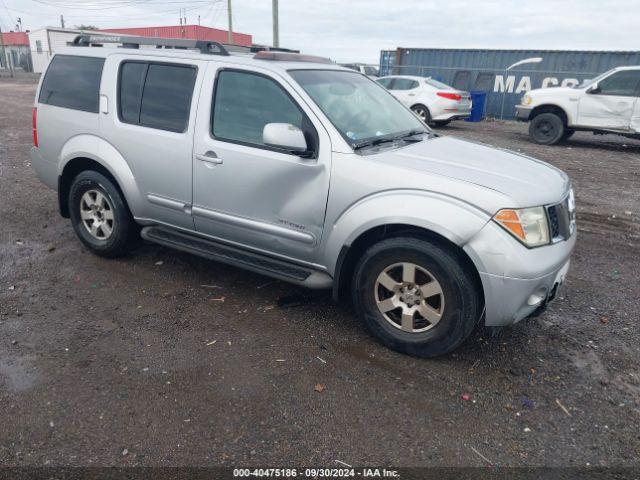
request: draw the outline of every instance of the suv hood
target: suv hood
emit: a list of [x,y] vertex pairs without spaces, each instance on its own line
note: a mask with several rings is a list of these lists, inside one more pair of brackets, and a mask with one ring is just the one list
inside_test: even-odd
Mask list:
[[542,88],[530,90],[527,94],[532,98],[541,96],[550,97],[562,97],[564,98],[571,95],[576,95],[579,91],[578,89],[569,87],[551,87],[547,88]]
[[394,166],[442,176],[477,185],[499,192],[513,199],[514,203],[513,207],[524,207],[548,205],[560,202],[568,189],[569,179],[564,172],[544,162],[509,151],[451,137],[436,137],[393,151],[387,151],[376,155],[381,161]]

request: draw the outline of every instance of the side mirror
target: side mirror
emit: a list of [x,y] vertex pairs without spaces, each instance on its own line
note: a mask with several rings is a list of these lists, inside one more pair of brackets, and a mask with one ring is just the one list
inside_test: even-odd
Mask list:
[[311,152],[308,151],[308,146],[303,131],[299,128],[291,124],[285,123],[267,123],[263,129],[263,143],[267,145],[285,150],[293,154],[301,156],[308,156]]
[[597,85],[595,85],[588,88],[586,93],[591,94],[598,94],[601,92],[601,88]]

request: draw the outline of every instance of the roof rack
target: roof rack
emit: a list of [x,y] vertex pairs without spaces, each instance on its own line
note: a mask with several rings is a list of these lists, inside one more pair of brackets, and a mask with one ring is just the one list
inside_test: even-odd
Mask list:
[[260,60],[280,61],[301,62],[305,62],[329,64],[335,63],[330,59],[325,57],[280,51],[278,50],[263,50],[256,53],[252,58]]
[[71,46],[89,46],[100,47],[107,43],[117,43],[121,44],[122,48],[129,48],[138,49],[141,45],[154,46],[157,48],[174,49],[196,49],[205,54],[228,56],[229,52],[221,43],[212,41],[150,37],[127,36],[103,34],[83,34],[78,36],[72,41],[67,44]]

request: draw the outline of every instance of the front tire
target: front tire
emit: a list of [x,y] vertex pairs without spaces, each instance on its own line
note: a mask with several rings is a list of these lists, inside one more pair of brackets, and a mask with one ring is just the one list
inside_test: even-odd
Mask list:
[[563,120],[557,115],[553,113],[542,113],[531,120],[529,127],[529,133],[532,139],[537,143],[545,145],[552,145],[561,141],[565,133],[565,128]]
[[356,310],[371,332],[386,346],[399,352],[421,357],[432,357],[448,353],[460,345],[471,333],[482,313],[482,301],[481,294],[473,278],[454,252],[432,241],[408,237],[398,237],[381,241],[370,248],[364,253],[356,267],[352,284],[352,296]]
[[124,255],[131,250],[139,238],[139,229],[132,216],[120,192],[109,178],[96,171],[88,170],[82,172],[75,177],[71,184],[68,201],[71,223],[80,241],[91,251],[95,254],[104,257],[112,258]]

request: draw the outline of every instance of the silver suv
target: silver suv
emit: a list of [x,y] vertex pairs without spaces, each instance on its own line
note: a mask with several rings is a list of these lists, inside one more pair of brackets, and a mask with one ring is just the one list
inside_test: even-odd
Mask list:
[[477,325],[500,326],[515,323],[545,307],[565,278],[576,239],[573,192],[567,175],[550,165],[518,154],[435,134],[379,84],[359,73],[335,65],[325,59],[278,51],[230,54],[224,46],[209,42],[95,36],[83,36],[54,56],[39,86],[34,110],[32,162],[42,182],[58,191],[60,213],[70,221],[83,245],[100,256],[113,257],[127,253],[140,238],[311,288],[332,288],[335,298],[350,293],[357,312],[375,336],[392,349],[419,356],[437,356],[458,347]]

